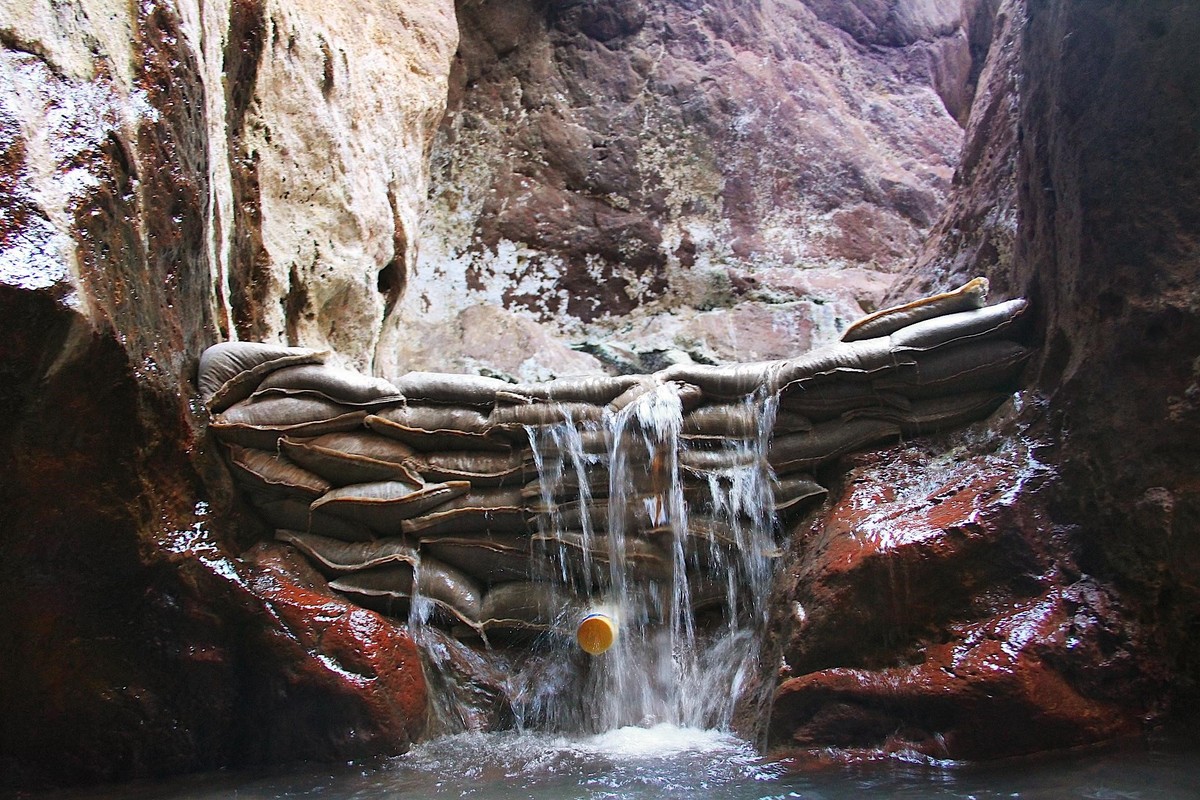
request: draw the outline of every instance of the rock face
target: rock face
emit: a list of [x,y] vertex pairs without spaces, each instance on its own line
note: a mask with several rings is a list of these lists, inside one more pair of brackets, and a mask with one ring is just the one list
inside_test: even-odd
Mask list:
[[228,260],[228,298],[238,336],[254,340],[285,340],[329,348],[346,355],[354,367],[370,370],[382,322],[400,297],[414,257],[418,217],[427,182],[428,149],[445,106],[448,62],[458,35],[450,2],[394,3],[372,0],[343,4],[259,1],[231,4],[223,75],[214,75],[208,91],[231,86],[224,110],[233,211],[222,232]]
[[1031,399],[988,429],[861,459],[810,530],[799,532],[776,610],[784,668],[771,722],[771,739],[777,746],[804,749],[833,743],[852,749],[912,750],[937,758],[1021,753],[1109,738],[1167,714],[1194,711],[1200,664],[1193,633],[1200,614],[1197,575],[1195,453],[1200,435],[1197,413],[1197,248],[1193,233],[1200,164],[1197,65],[1188,44],[1200,33],[1200,10],[1165,2],[1126,7],[1067,1],[1006,3],[974,110],[956,194],[923,257],[897,293],[953,284],[954,275],[979,271],[1034,300],[1041,349],[1026,373]]
[[[0,554],[10,570],[0,589],[0,671],[7,683],[0,710],[0,771],[6,783],[118,779],[252,762],[353,756],[402,750],[425,730],[426,691],[418,652],[406,632],[335,598],[275,553],[241,560],[235,556],[266,532],[239,511],[228,479],[203,435],[194,385],[196,359],[205,346],[235,333],[301,338],[318,346],[363,335],[346,353],[365,364],[404,259],[424,187],[425,155],[441,109],[456,34],[452,6],[435,3],[331,5],[237,1],[231,4],[0,3],[0,161],[6,212],[0,226],[0,410]],[[386,55],[361,46],[362,31],[393,43]]]
[[913,752],[934,758],[977,759],[1009,756],[1104,740],[1139,731],[1139,714],[1162,711],[1155,701],[1165,689],[1165,669],[1152,669],[1151,635],[1121,602],[1120,593],[1083,570],[1069,530],[1057,524],[1050,508],[1057,471],[1040,460],[1050,448],[1028,424],[1046,411],[1021,394],[986,427],[936,442],[921,442],[859,458],[847,474],[839,496],[796,537],[785,591],[789,604],[777,604],[774,630],[787,630],[780,644],[782,670],[771,718],[770,738],[777,746],[802,749],[834,746],[852,753]]
[[1197,282],[1200,254],[1194,233],[1200,206],[1200,66],[1190,54],[1190,44],[1200,32],[1200,9],[1156,1],[1134,11],[1114,4],[1100,10],[1078,3],[1031,4],[1025,44],[1026,72],[1046,76],[1021,98],[1027,143],[1021,151],[1019,200],[1025,221],[1015,273],[1038,296],[1045,322],[1045,350],[1034,379],[1052,399],[1063,481],[1059,496],[1067,516],[1079,523],[1085,569],[1117,584],[1157,630],[1157,655],[1177,673],[1182,695],[1196,697],[1200,650],[1192,632],[1200,618],[1200,594],[1197,589],[1200,548],[1193,534],[1200,502],[1193,457],[1200,442],[1200,291]]
[[[611,370],[651,371],[659,365],[629,355],[677,352],[714,362],[786,357],[831,340],[847,322],[874,308],[892,273],[908,262],[942,207],[957,158],[962,131],[953,117],[964,113],[988,39],[994,4],[987,2],[830,3],[769,0],[705,3],[660,0],[653,2],[519,2],[460,3],[462,39],[452,78],[451,108],[434,151],[434,185],[418,262],[377,363],[385,376],[410,368],[445,370],[447,358],[504,372],[503,357],[490,360],[449,335],[406,336],[412,324],[458,332],[471,326],[465,310],[482,303],[548,326],[553,335],[583,343]],[[602,363],[564,365],[552,357],[511,374],[523,380],[547,379],[569,368],[601,369]]]
[[925,295],[956,286],[975,275],[988,274],[994,289],[1004,295],[1022,295],[1026,284],[1014,274],[1018,234],[1018,187],[1019,113],[1022,41],[1026,24],[1025,2],[1010,0],[1001,3],[994,21],[994,37],[983,68],[966,127],[965,141],[952,183],[949,203],[912,265],[888,291],[886,301]]

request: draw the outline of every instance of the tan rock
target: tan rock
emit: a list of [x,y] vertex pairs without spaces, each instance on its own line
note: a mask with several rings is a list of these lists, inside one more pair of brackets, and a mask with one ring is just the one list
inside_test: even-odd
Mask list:
[[476,305],[464,309],[451,320],[420,319],[407,326],[386,355],[381,353],[379,363],[388,365],[394,377],[408,371],[434,371],[491,374],[529,382],[541,381],[569,375],[603,374],[603,367],[595,357],[571,349],[549,328],[530,318],[493,305]]
[[445,105],[449,63],[458,39],[452,2],[445,1],[401,4],[364,0],[350,4],[315,2],[268,2],[261,25],[262,51],[240,129],[232,131],[238,202],[260,200],[259,251],[240,252],[234,266],[252,282],[266,283],[259,303],[244,305],[237,319],[239,332],[264,338],[290,340],[342,352],[355,368],[370,370],[382,321],[411,267],[419,211],[426,192],[428,147]]

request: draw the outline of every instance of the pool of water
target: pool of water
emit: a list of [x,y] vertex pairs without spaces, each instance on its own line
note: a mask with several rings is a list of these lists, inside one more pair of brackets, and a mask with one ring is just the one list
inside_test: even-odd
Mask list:
[[372,762],[261,772],[224,773],[98,789],[21,796],[46,800],[276,800],[284,798],[319,798],[323,800],[385,800],[405,798],[477,798],[481,800],[547,799],[708,798],[719,800],[846,800],[862,798],[927,798],[1055,800],[1194,800],[1200,797],[1200,746],[1175,737],[1095,751],[975,766],[891,759],[847,766],[764,759],[747,743],[726,733],[662,725],[651,728],[625,728],[592,737],[568,738],[535,734],[461,734],[423,744],[405,756]]

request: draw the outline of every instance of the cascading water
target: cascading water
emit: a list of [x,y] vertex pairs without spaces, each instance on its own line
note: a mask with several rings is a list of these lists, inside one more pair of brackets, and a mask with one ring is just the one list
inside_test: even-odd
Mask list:
[[513,699],[519,727],[568,732],[599,732],[631,725],[669,724],[691,727],[728,727],[744,676],[758,657],[758,642],[771,576],[770,561],[775,544],[770,471],[764,454],[775,411],[774,398],[745,398],[759,423],[751,437],[719,440],[715,459],[730,466],[693,473],[683,462],[694,445],[682,432],[684,406],[676,386],[666,383],[646,392],[634,402],[592,426],[564,423],[527,430],[540,483],[539,545],[550,568],[537,578],[553,583],[561,616],[555,623],[561,633],[572,629],[586,610],[601,609],[614,618],[620,630],[611,649],[595,658],[586,657],[567,637],[553,635],[538,643],[537,669],[513,675]]

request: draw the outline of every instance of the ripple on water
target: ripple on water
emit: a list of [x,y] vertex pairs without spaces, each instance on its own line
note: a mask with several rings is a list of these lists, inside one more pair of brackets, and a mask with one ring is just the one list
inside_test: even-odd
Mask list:
[[480,800],[674,800],[678,798],[713,800],[858,800],[865,798],[907,800],[1194,800],[1200,767],[1200,746],[1191,738],[1176,737],[1123,747],[988,764],[946,766],[892,759],[851,764],[769,762],[756,754],[749,744],[727,733],[661,725],[651,728],[625,728],[590,737],[573,738],[537,733],[462,734],[424,743],[405,756],[366,763],[300,767],[194,776],[166,781],[41,794],[18,794],[22,800],[281,800],[285,798],[319,798],[323,800],[424,800],[432,798],[476,798]]
[[662,724],[650,728],[626,727],[589,737],[575,738],[536,733],[460,734],[423,744],[406,755],[389,762],[386,779],[404,781],[422,776],[438,776],[436,796],[474,796],[486,786],[488,798],[527,797],[537,788],[539,797],[586,797],[590,798],[695,796],[695,791],[776,778],[782,769],[763,761],[748,743],[728,733]]

